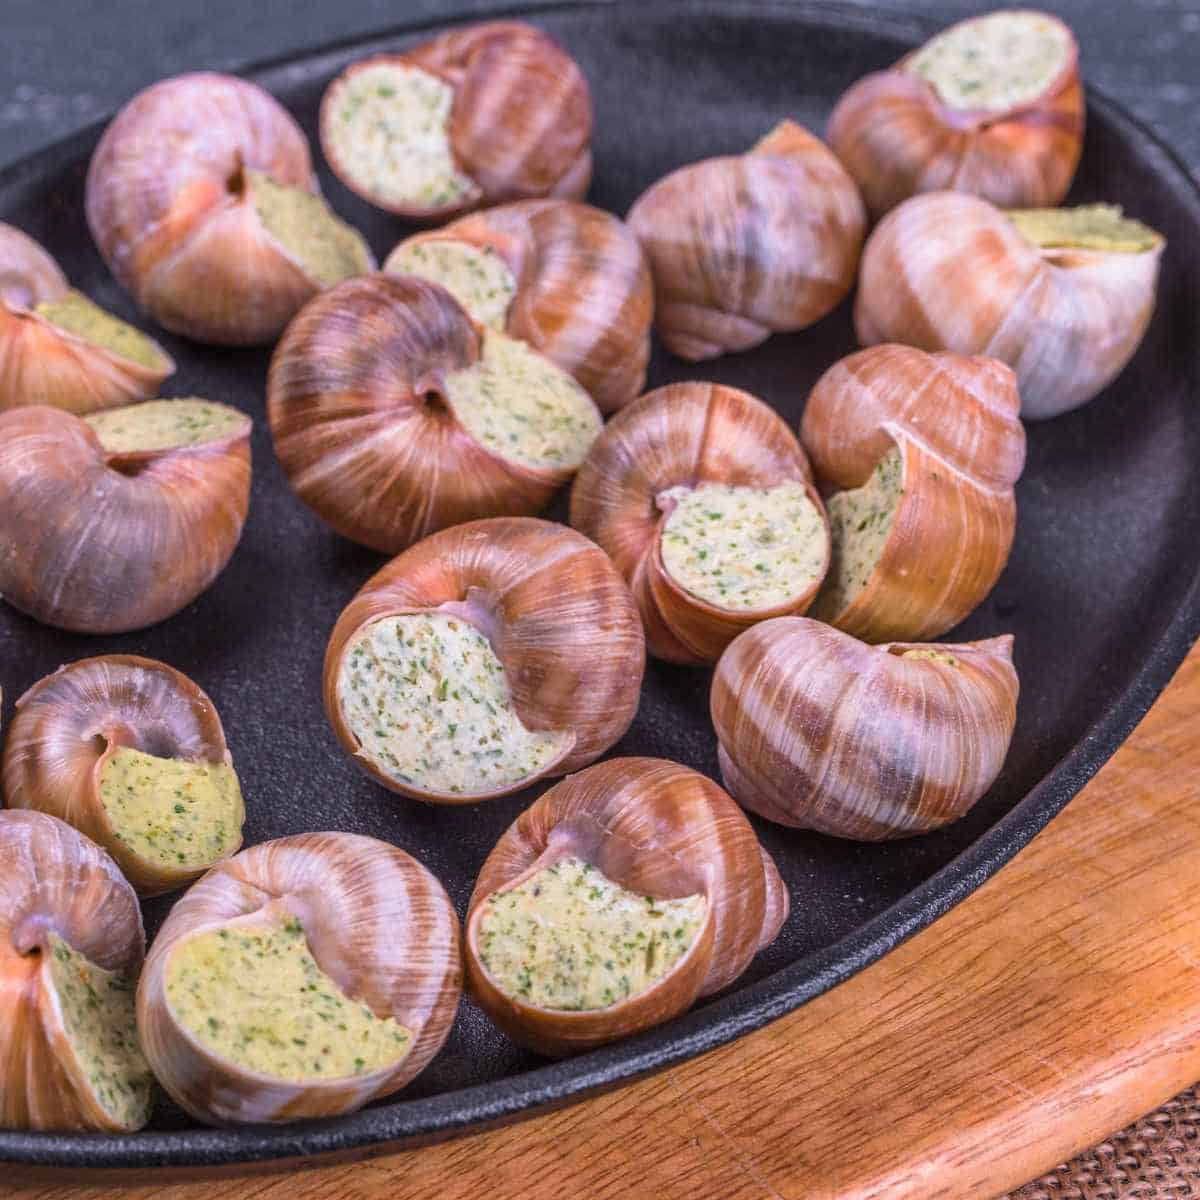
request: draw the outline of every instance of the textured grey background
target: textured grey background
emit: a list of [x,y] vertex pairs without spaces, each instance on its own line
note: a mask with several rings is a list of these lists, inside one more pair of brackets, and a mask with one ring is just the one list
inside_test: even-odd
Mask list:
[[[177,0],[0,0],[4,28],[0,43],[0,166],[109,112],[145,84],[166,75],[198,67],[233,69],[262,59],[418,19],[435,17],[443,5],[435,0]],[[1200,169],[1200,122],[1195,115],[1200,94],[1200,0],[1044,0],[1040,6],[1060,14],[1075,28],[1081,42],[1087,78],[1125,103],[1171,142],[1195,171]],[[985,0],[858,0],[860,7],[904,10],[945,22],[998,6]],[[466,0],[455,5],[484,13],[502,7],[494,0]]]

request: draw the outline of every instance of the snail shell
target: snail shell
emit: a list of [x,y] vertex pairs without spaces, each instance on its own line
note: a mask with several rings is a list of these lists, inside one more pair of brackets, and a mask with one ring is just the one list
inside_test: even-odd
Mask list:
[[1066,24],[1044,12],[995,12],[958,23],[890,68],[859,80],[839,99],[828,124],[828,142],[858,184],[871,215],[877,219],[913,194],[946,189],[973,193],[1003,207],[1056,206],[1067,194],[1081,155],[1084,130],[1084,97],[1078,69],[1078,45]]
[[[147,1058],[170,1096],[197,1119],[215,1123],[282,1122],[344,1114],[400,1089],[426,1067],[448,1037],[461,994],[461,956],[458,920],[442,886],[430,872],[402,850],[371,838],[346,833],[304,833],[256,845],[221,863],[190,888],[175,905],[154,940],[137,992],[138,1019]],[[250,934],[293,921],[301,922],[306,950],[324,977],[351,1001],[370,1010],[374,1017],[396,1021],[411,1036],[407,1053],[397,1061],[347,1076],[288,1078],[255,1069],[198,1034],[178,1010],[183,1000],[172,991],[172,960],[194,937],[224,929],[230,934]],[[229,1023],[242,1019],[245,989],[236,989],[227,1006]],[[218,1007],[223,997],[206,994],[200,998]],[[288,998],[254,996],[260,1005]],[[255,1011],[247,1009],[247,1023],[253,1029]]]
[[[579,472],[571,493],[570,523],[604,548],[630,585],[643,619],[650,653],[669,661],[687,664],[713,663],[738,632],[764,617],[805,611],[828,568],[830,549],[828,526],[805,454],[788,426],[765,404],[745,392],[716,384],[685,382],[656,389],[629,406],[607,425]],[[704,508],[729,508],[724,521],[705,510],[699,533],[688,527],[681,504],[720,496]],[[687,557],[668,565],[663,552],[668,537],[687,543]],[[781,584],[777,597],[766,605],[752,599],[763,580]],[[769,498],[790,491],[786,521]],[[737,518],[738,506],[760,501],[753,518]],[[786,544],[780,535],[765,545],[761,539],[785,529],[792,538]]]
[[[645,660],[645,641],[632,595],[604,552],[573,529],[533,518],[497,518],[457,526],[433,535],[403,553],[370,579],[339,617],[326,651],[323,688],[327,714],[343,747],[367,773],[390,790],[436,803],[465,803],[513,793],[547,775],[573,771],[595,760],[623,735],[636,715]],[[419,639],[415,649],[391,644],[400,625],[403,635]]]
[[997,360],[944,353],[932,355],[905,346],[883,345],[855,353],[831,367],[812,390],[801,425],[801,439],[822,482],[844,491],[827,498],[833,541],[833,562],[811,614],[869,642],[934,638],[964,619],[990,591],[1007,560],[1015,531],[1016,505],[1013,487],[1025,464],[1025,434],[1018,415],[1020,400],[1012,371]]
[[[45,404],[80,414],[150,398],[176,366],[162,348],[133,328],[104,313],[71,288],[52,257],[32,239],[12,226],[0,224],[0,410],[30,404]],[[105,324],[108,338],[84,335],[70,319],[71,312],[84,314]]]
[[592,101],[587,83],[576,61],[545,33],[520,21],[494,21],[453,29],[407,52],[372,56],[348,66],[327,88],[320,110],[320,140],[328,162],[347,187],[378,207],[414,220],[442,220],[473,208],[507,201],[550,196],[580,200],[591,180]]
[[[485,210],[400,243],[384,263],[385,272],[417,274],[448,286],[470,314],[482,324],[490,323],[525,341],[579,381],[605,413],[615,411],[641,393],[650,352],[650,326],[653,314],[653,283],[638,240],[619,219],[597,208],[563,200],[524,201]],[[475,271],[456,292],[454,269]]]
[[733,642],[716,667],[710,701],[724,783],[739,803],[772,821],[856,840],[896,839],[936,829],[964,815],[996,779],[1006,757],[1015,722],[1018,681],[1011,659],[1011,636],[958,645],[891,644],[872,646],[808,618],[781,618],[756,625]]
[[291,325],[274,353],[268,380],[267,409],[276,452],[294,490],[302,501],[337,532],[383,553],[396,553],[433,531],[481,516],[536,514],[568,482],[601,428],[601,415],[583,389],[553,364],[502,333],[477,326],[444,287],[413,277],[377,274],[343,283],[312,300]]
[[[213,856],[197,856],[187,839],[198,831],[188,818],[173,821],[172,814],[203,800],[189,781],[177,780],[183,788],[156,791],[150,817],[162,846],[152,846],[136,835],[143,832],[120,811],[105,804],[106,769],[124,749],[163,759],[228,768],[232,762],[218,714],[210,699],[191,679],[163,663],[135,656],[109,655],[77,661],[40,680],[19,699],[3,753],[4,796],[9,808],[44,811],[74,826],[109,852],[131,883],[145,895],[170,890],[195,878],[212,864]],[[242,801],[233,776],[230,827],[221,847],[221,856],[235,853],[241,842]],[[173,824],[178,826],[178,840],[166,841]],[[165,851],[180,848],[173,860]]]
[[[44,813],[0,810],[0,1044],[4,1069],[0,1074],[0,1128],[51,1131],[133,1132],[148,1120],[154,1084],[137,1044],[131,984],[142,964],[145,943],[141,915],[135,894],[107,853],[70,826]],[[80,990],[90,986],[92,1016]]]
[[[0,413],[0,538],[8,548],[0,560],[0,593],[9,603],[42,623],[77,632],[114,633],[143,628],[169,617],[200,595],[224,568],[237,545],[248,510],[250,477],[249,418],[225,406],[196,401],[152,401],[83,418],[56,409],[34,406]],[[143,409],[152,416],[177,404],[209,413],[220,431],[210,440],[193,444],[161,444],[140,450],[126,438],[124,423],[136,424]]]
[[[686,1010],[696,999],[717,991],[738,979],[756,953],[774,940],[787,917],[790,900],[773,862],[759,844],[753,829],[723,790],[705,776],[675,763],[653,758],[618,758],[599,763],[558,783],[521,814],[501,838],[485,862],[473,892],[467,917],[466,958],[469,984],[474,998],[505,1033],[522,1045],[556,1057],[584,1050],[664,1022]],[[612,884],[646,898],[703,897],[702,916],[686,953],[644,991],[605,1006],[571,1010],[528,1001],[504,988],[489,969],[486,933],[489,902],[567,859],[583,862]],[[554,930],[556,913],[538,914],[533,912],[543,930]],[[552,936],[570,937],[572,929],[561,925]]]
[[320,201],[307,142],[296,120],[262,88],[233,76],[204,72],[179,75],[152,85],[130,100],[104,132],[88,168],[85,202],[86,217],[96,244],[113,274],[143,308],[168,329],[207,343],[256,346],[273,340],[296,311],[323,286],[375,267],[367,244]]
[[980,198],[943,191],[911,199],[889,214],[872,233],[864,253],[854,317],[860,343],[901,342],[924,349],[988,355],[1010,365],[1017,374],[1024,417],[1038,420],[1068,411],[1091,400],[1121,372],[1139,345],[1153,313],[1163,238],[1148,227],[1122,218],[1119,209],[1097,206],[1071,210],[1031,210],[1006,214]]
[[745,154],[708,159],[676,170],[645,191],[629,212],[627,222],[641,241],[654,277],[656,299],[655,326],[670,351],[687,360],[696,361],[751,348],[773,333],[800,330],[827,314],[846,296],[854,281],[865,228],[865,213],[856,185],[826,146],[794,122],[784,121]]

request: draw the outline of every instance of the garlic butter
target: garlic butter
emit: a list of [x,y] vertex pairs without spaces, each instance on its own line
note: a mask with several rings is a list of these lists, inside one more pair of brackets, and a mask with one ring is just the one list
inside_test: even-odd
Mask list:
[[124,746],[115,751],[101,769],[97,792],[116,836],[126,849],[152,864],[166,868],[203,868],[234,852],[241,843],[244,806],[237,775],[229,765],[200,763],[158,757]]
[[336,1079],[368,1073],[399,1063],[411,1050],[413,1032],[390,1017],[380,1017],[365,1005],[350,998],[313,958],[300,919],[289,917],[279,921],[209,929],[184,939],[171,953],[165,968],[165,995],[175,1017],[208,1050],[253,1071],[287,1081]]
[[265,174],[248,171],[247,185],[257,213],[264,226],[315,283],[324,288],[371,270],[373,264],[369,249],[359,233],[337,217],[321,196],[302,189],[279,184]]
[[477,441],[503,458],[532,468],[573,470],[581,464],[602,428],[602,417],[588,394],[567,374],[520,341],[491,330],[484,335],[480,360],[472,366],[449,374],[444,383],[446,399],[457,417]]
[[958,658],[948,651],[937,647],[928,647],[919,649],[911,649],[904,652],[899,656],[906,659],[926,660],[939,663],[949,667],[956,668],[960,665]]
[[880,460],[866,483],[859,488],[834,494],[827,503],[832,541],[832,557],[828,574],[810,615],[821,620],[832,620],[863,590],[875,569],[886,545],[898,507],[903,496],[903,456],[897,448]]
[[476,940],[479,961],[499,989],[524,1003],[545,1008],[572,1011],[603,1009],[641,994],[670,972],[692,946],[707,916],[707,900],[700,894],[664,900],[631,892],[603,875],[596,867],[577,858],[565,858],[539,871],[518,887],[488,896],[478,922]]
[[135,1018],[135,980],[123,973],[104,970],[54,934],[50,935],[46,949],[49,979],[78,1070],[90,1091],[115,1124],[136,1130],[148,1120],[153,1097],[153,1079],[140,1047]]
[[505,671],[487,638],[468,621],[432,612],[380,619],[364,627],[343,653],[337,681],[337,697],[346,725],[361,745],[360,753],[390,778],[418,789],[464,796],[497,790],[538,774],[570,748],[574,739],[568,731],[543,732],[526,729],[515,711]]
[[1022,235],[1039,247],[1046,249],[1079,249],[1113,253],[1142,253],[1153,249],[1163,241],[1161,235],[1141,222],[1124,216],[1120,205],[1095,204],[1068,208],[1046,208],[1014,210],[1005,213]]
[[449,141],[449,122],[454,93],[450,85],[420,68],[389,63],[371,63],[348,73],[337,82],[331,97],[332,109],[322,134],[336,150],[340,168],[382,206],[408,208],[435,208],[455,204],[473,191],[473,181],[459,170]]
[[1028,11],[997,12],[957,24],[930,40],[909,59],[906,70],[928,81],[948,107],[962,109],[1004,110],[1033,101],[1050,87],[1066,65],[1071,50],[1070,37],[1062,23],[1044,14]]
[[441,285],[456,299],[474,320],[497,330],[503,330],[508,310],[516,291],[516,280],[503,257],[489,248],[479,248],[464,242],[445,238],[401,244],[388,258],[385,269],[390,273],[414,275]]
[[695,488],[672,487],[663,496],[677,500],[662,526],[661,556],[668,575],[688,593],[714,606],[732,610],[774,609],[802,596],[819,581],[827,559],[828,536],[823,518],[800,482],[790,481],[766,489],[704,482]]
[[200,399],[153,400],[91,414],[83,417],[108,453],[146,452],[191,446],[222,439],[244,428],[247,419],[245,414],[229,406]]
[[156,344],[137,328],[121,320],[95,304],[80,292],[72,290],[59,299],[38,304],[35,309],[36,313],[55,326],[111,353],[152,370],[164,370],[166,365],[165,356]]

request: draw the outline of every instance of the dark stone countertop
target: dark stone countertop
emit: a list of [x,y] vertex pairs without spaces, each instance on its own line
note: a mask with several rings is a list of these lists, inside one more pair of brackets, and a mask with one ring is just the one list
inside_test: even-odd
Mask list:
[[[4,36],[0,40],[0,167],[110,112],[142,86],[167,75],[196,68],[236,69],[247,64],[414,20],[434,19],[446,0],[338,0],[304,4],[293,0],[208,0],[198,5],[171,0],[4,0]],[[1162,134],[1195,170],[1200,172],[1200,123],[1194,116],[1200,101],[1200,0],[1062,0],[1043,4],[1072,24],[1081,43],[1086,78],[1125,104]],[[983,0],[850,1],[861,7],[905,11],[944,23],[994,7]],[[484,13],[502,6],[495,0],[456,0],[454,10]]]

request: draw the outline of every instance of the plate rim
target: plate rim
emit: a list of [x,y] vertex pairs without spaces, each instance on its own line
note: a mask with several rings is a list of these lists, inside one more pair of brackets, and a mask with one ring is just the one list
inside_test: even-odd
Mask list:
[[[281,1126],[239,1126],[109,1135],[0,1130],[0,1161],[45,1169],[112,1171],[161,1167],[201,1173],[212,1168],[259,1164],[271,1170],[364,1150],[374,1155],[509,1123],[616,1088],[724,1045],[777,1019],[849,978],[930,924],[981,886],[1048,824],[1113,755],[1153,705],[1200,635],[1200,569],[1196,570],[1176,610],[1135,673],[1110,706],[1007,814],[927,880],[847,935],[756,982],[628,1040],[515,1075],[418,1099],[399,1099],[338,1118]],[[454,12],[394,24],[256,61],[225,72],[256,80],[304,60],[333,55],[366,44],[474,22],[631,7],[631,0],[547,0]],[[638,0],[638,7],[732,14],[772,13],[804,23],[865,30],[906,42],[940,25],[928,16],[899,10],[883,12],[841,0]],[[1178,153],[1154,129],[1100,89],[1087,84],[1087,105],[1116,127],[1150,145],[1176,175],[1174,192],[1189,197],[1200,227],[1200,184]],[[27,154],[0,170],[0,188],[77,156],[116,114],[114,109],[84,127]]]

